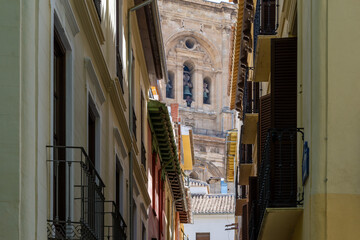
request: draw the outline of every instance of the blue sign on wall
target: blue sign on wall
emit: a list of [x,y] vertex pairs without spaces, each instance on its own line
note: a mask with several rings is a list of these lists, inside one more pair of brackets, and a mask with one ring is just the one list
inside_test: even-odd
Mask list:
[[302,168],[302,182],[304,186],[309,175],[309,150],[308,143],[309,142],[305,141],[303,149],[303,153]]

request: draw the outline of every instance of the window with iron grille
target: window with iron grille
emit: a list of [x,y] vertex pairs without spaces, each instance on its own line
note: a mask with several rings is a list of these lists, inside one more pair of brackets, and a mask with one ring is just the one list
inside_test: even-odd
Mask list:
[[272,35],[276,34],[276,32],[278,24],[278,12],[277,14],[278,6],[278,1],[276,0],[262,0],[261,9],[261,21],[260,34],[268,35]]

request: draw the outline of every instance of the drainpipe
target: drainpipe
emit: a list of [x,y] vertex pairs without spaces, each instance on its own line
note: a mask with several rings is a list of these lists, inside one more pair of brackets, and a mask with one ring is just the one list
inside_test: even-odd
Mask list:
[[[144,2],[133,7],[128,10],[128,39],[127,37],[128,43],[128,67],[127,71],[128,75],[128,80],[129,102],[129,128],[131,132],[133,128],[133,109],[132,78],[132,64],[133,66],[132,57],[132,53],[131,34],[132,36],[131,27],[131,13],[143,7],[148,5],[154,1],[152,0],[148,0]],[[129,228],[129,239],[133,239],[133,182],[133,166],[134,154],[131,147],[129,154],[129,203],[130,207],[129,212],[129,220],[128,224]],[[132,141],[132,144],[134,144],[133,137],[131,137]]]

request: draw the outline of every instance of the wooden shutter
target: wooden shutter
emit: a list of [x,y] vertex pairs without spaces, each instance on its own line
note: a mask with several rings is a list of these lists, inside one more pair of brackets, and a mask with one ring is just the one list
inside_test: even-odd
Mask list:
[[248,206],[246,203],[243,207],[243,212],[241,222],[242,220],[242,240],[248,240]]
[[297,43],[296,38],[279,38],[277,39],[272,39],[271,44],[272,59],[271,60],[271,93],[272,113],[274,117],[273,128],[295,128],[297,119],[297,68]]
[[259,111],[259,95],[260,97],[259,92],[260,94],[259,82],[254,82],[253,89],[253,112],[258,113]]
[[291,142],[289,133],[283,134],[281,141],[277,138],[273,138],[271,164],[271,199],[270,203],[272,207],[296,207],[297,178],[296,143],[296,133],[297,111],[297,42],[296,38],[281,38],[277,39],[272,39],[271,46],[271,110],[272,128],[277,129],[292,129],[295,137]]
[[[260,166],[261,158],[263,154],[265,144],[268,132],[268,131],[271,127],[271,95],[269,94],[260,98],[260,102],[259,121],[259,128],[258,135],[260,146],[258,146],[260,153],[258,157],[258,165],[259,167]],[[258,171],[260,168],[258,167]]]
[[244,108],[245,113],[252,113],[252,82],[247,80],[248,77],[246,77],[246,90],[245,94],[246,98],[244,104],[245,102],[244,106],[245,110]]
[[276,1],[274,0],[262,0],[261,11],[261,34],[275,34],[275,30],[276,26],[275,27],[276,21]]
[[252,176],[250,177],[249,178],[249,215],[250,217],[250,212],[253,205],[255,205],[256,207],[257,195],[257,191],[258,183],[257,178],[256,176]]
[[258,210],[257,206],[258,196],[258,178],[254,176],[253,177],[249,177],[249,200],[248,215],[249,223],[253,223],[251,224],[249,224],[249,237],[252,236],[254,236],[256,229],[256,224],[258,220]]

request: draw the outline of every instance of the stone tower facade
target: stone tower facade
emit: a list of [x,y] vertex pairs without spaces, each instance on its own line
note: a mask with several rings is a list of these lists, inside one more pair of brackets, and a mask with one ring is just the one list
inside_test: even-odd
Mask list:
[[194,137],[195,164],[192,176],[205,181],[212,177],[225,177],[225,141],[226,131],[233,128],[235,115],[229,108],[229,97],[227,93],[229,73],[232,31],[237,16],[237,6],[231,3],[217,3],[201,0],[159,0],[159,5],[164,42],[167,61],[168,81],[161,86],[161,93],[167,104],[175,103],[179,104],[179,116],[182,125],[192,126]]

